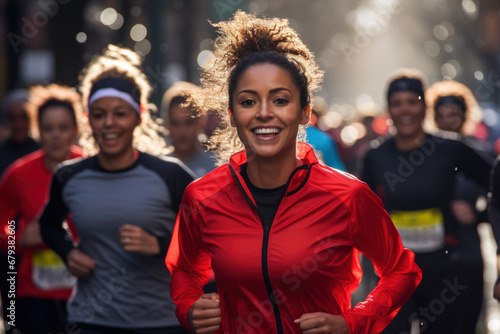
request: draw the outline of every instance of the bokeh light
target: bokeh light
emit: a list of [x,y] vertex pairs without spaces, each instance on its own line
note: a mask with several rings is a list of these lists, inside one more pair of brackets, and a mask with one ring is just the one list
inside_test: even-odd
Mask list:
[[495,152],[497,155],[500,154],[500,138],[496,139],[496,140],[494,144],[494,148]]
[[357,133],[357,137],[356,140],[358,140],[362,138],[366,135],[367,131],[366,126],[359,122],[354,122],[349,125],[355,128]]
[[148,39],[144,39],[136,43],[135,44],[134,49],[138,54],[142,56],[146,56],[151,50],[151,44]]
[[387,122],[387,118],[386,117],[381,115],[382,116],[375,117],[372,122],[372,128],[376,134],[377,133],[379,135],[383,135],[387,133],[389,126]]
[[498,122],[498,113],[494,110],[490,108],[486,108],[484,111],[483,120],[484,124],[489,127],[495,127]]
[[115,22],[110,25],[109,24],[109,28],[113,30],[117,30],[121,28],[123,26],[124,22],[124,18],[121,14],[117,14],[117,18],[116,18]]
[[500,330],[500,319],[496,318],[494,318],[489,321],[487,326],[489,331],[495,331],[493,332]]
[[443,77],[445,80],[449,80],[453,79],[457,76],[458,72],[454,65],[449,62],[447,62],[441,66],[441,73]]
[[110,7],[103,10],[100,15],[100,22],[105,25],[108,26],[113,24],[116,20],[118,15],[117,11],[113,8],[110,8]]
[[137,24],[133,26],[130,31],[130,35],[131,39],[137,42],[139,42],[143,40],[147,35],[147,28],[142,24]]
[[475,79],[479,80],[480,81],[484,79],[484,75],[482,71],[475,71],[474,74]]
[[336,111],[332,110],[331,110],[325,115],[321,116],[318,120],[318,127],[324,131],[328,131],[328,130],[333,128],[337,128],[342,124],[343,120],[342,116]]
[[198,54],[197,61],[199,66],[202,67],[203,67],[210,58],[208,58],[212,56],[212,52],[208,50],[203,50]]
[[340,114],[343,120],[349,122],[355,119],[357,114],[357,112],[354,106],[344,103],[342,104],[335,104],[331,107]]
[[487,127],[482,123],[478,123],[474,132],[474,136],[482,140],[487,140],[487,139],[489,135],[489,131]]
[[77,42],[82,44],[86,42],[87,41],[87,37],[86,33],[82,32],[79,32],[76,36],[76,38]]
[[443,48],[446,52],[451,53],[452,53],[454,49],[452,45],[450,44],[445,44]]
[[432,57],[437,57],[440,53],[440,47],[438,43],[434,41],[430,40],[425,42],[424,49],[426,53],[427,54]]
[[462,8],[466,14],[470,15],[474,15],[477,14],[477,7],[473,0],[463,0],[462,3]]
[[449,36],[449,32],[447,28],[442,24],[440,24],[435,26],[434,25],[433,32],[434,36],[438,39],[442,41],[446,40]]
[[350,146],[354,145],[357,140],[359,135],[358,131],[355,126],[349,125],[348,125],[341,130],[340,136],[342,141],[344,145],[349,146]]

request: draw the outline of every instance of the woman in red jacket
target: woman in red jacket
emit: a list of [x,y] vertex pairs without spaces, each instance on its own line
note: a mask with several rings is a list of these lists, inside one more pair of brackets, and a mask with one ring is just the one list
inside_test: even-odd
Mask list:
[[[9,253],[9,272],[17,272],[17,276],[11,275],[17,283],[17,291],[12,285],[9,291],[1,291],[8,296],[9,303],[7,307],[14,309],[14,318],[10,311],[4,316],[6,321],[22,333],[56,333],[65,331],[66,315],[65,305],[77,280],[66,269],[63,260],[43,243],[40,233],[39,218],[47,198],[53,169],[63,161],[81,156],[81,149],[74,145],[78,135],[78,124],[82,116],[81,96],[70,87],[53,84],[47,86],[36,86],[31,89],[27,107],[33,125],[31,130],[39,133],[42,148],[14,162],[3,175],[0,182],[0,220],[1,224],[0,243],[2,250]],[[19,263],[14,263],[14,255],[20,256]]]
[[[222,35],[216,40],[213,56],[203,71],[205,94],[195,101],[206,107],[227,111],[226,124],[211,141],[222,159],[233,153],[229,162],[189,185],[186,190],[166,262],[172,274],[171,291],[179,322],[196,333],[380,333],[411,295],[421,279],[420,269],[415,265],[412,252],[403,248],[398,234],[378,197],[366,185],[350,175],[319,164],[310,145],[296,141],[299,129],[309,121],[311,93],[319,88],[322,76],[312,54],[289,26],[287,19],[261,19],[238,11],[231,21],[218,23]],[[360,281],[359,251],[372,260],[382,280],[363,303],[351,308],[350,298]],[[215,271],[219,294],[203,294],[202,287],[207,281],[210,267]]]

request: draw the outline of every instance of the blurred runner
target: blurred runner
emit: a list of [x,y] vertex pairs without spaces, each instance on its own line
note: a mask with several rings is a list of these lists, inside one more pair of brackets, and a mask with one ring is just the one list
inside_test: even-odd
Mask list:
[[[458,172],[455,188],[454,199],[451,204],[451,208],[453,215],[452,219],[456,220],[459,256],[459,275],[462,284],[468,285],[468,289],[463,292],[462,310],[457,315],[457,333],[474,333],[483,303],[483,291],[484,283],[483,274],[484,268],[480,245],[480,240],[477,227],[480,222],[489,221],[486,212],[486,203],[487,189],[481,187],[471,180],[467,179],[463,173]],[[458,82],[450,80],[434,83],[426,92],[426,98],[428,110],[428,118],[433,121],[431,124],[441,130],[459,133],[467,143],[476,150],[482,152],[493,160],[493,152],[484,151],[487,146],[472,135],[479,118],[479,107],[471,91],[464,85]]]
[[378,147],[368,151],[364,160],[362,179],[379,195],[399,232],[404,246],[414,251],[416,256],[416,261],[423,273],[422,281],[409,301],[401,310],[384,333],[410,332],[410,323],[415,319],[419,320],[421,331],[425,333],[455,333],[456,317],[465,299],[463,293],[470,287],[460,278],[457,263],[457,225],[452,212],[457,170],[487,189],[489,182],[490,162],[467,145],[461,137],[455,134],[441,135],[432,135],[424,131],[423,124],[426,112],[423,78],[419,71],[403,69],[390,80],[387,94],[388,110],[397,131],[396,135],[378,143]]
[[[311,93],[318,89],[322,76],[312,54],[284,19],[270,18],[263,19],[238,11],[232,20],[216,24],[222,34],[215,42],[214,56],[203,68],[204,93],[199,105],[209,104],[224,117],[224,125],[210,143],[218,148],[219,159],[230,161],[191,184],[186,190],[166,262],[172,273],[171,293],[177,307],[176,313],[183,326],[196,333],[380,333],[411,294],[422,277],[412,252],[403,248],[396,230],[378,197],[362,182],[352,176],[319,163],[311,146],[297,140],[298,130],[309,122]],[[359,251],[372,259],[382,279],[363,303],[351,308],[350,298],[361,278]],[[202,288],[207,281],[210,267],[215,273],[219,294],[204,294]]]
[[[81,88],[84,103],[88,110],[88,121],[99,150],[97,154],[87,159],[67,164],[58,169],[52,181],[50,198],[40,220],[41,230],[44,241],[64,259],[70,272],[78,277],[77,288],[68,305],[68,318],[72,328],[81,334],[112,333],[147,333],[152,334],[185,333],[175,317],[173,303],[169,296],[169,272],[163,263],[185,187],[193,180],[194,174],[178,160],[173,158],[161,158],[139,151],[138,147],[146,148],[149,152],[159,153],[165,150],[165,142],[158,134],[148,114],[148,99],[151,89],[145,75],[140,69],[141,58],[131,50],[109,45],[105,52],[88,65],[82,79]],[[62,226],[63,217],[70,213],[81,241],[76,246],[66,238],[66,232]],[[88,145],[91,138],[87,135],[83,144]]]
[[[39,133],[42,149],[28,155],[16,161],[7,169],[0,182],[0,220],[1,224],[0,237],[2,251],[12,250],[21,257],[17,267],[16,319],[15,328],[23,334],[43,334],[64,332],[66,321],[66,303],[76,282],[76,278],[69,274],[62,259],[43,243],[40,233],[39,218],[47,199],[53,169],[63,161],[81,156],[81,149],[74,145],[78,135],[78,124],[82,116],[81,98],[75,90],[69,87],[52,84],[45,87],[37,86],[31,89],[27,107],[34,126]],[[15,236],[9,234],[9,224],[10,220],[15,220]],[[8,247],[13,237],[16,241],[15,248]],[[72,226],[70,222],[67,227]]]
[[29,92],[24,89],[18,89],[12,91],[7,94],[2,102],[0,117],[5,119],[8,129],[8,137],[0,145],[0,177],[12,162],[24,156],[41,148],[41,145],[31,137],[29,133],[30,127],[30,119],[26,109],[26,104],[29,98]]
[[200,89],[195,85],[187,82],[177,82],[164,93],[161,108],[165,126],[169,132],[169,138],[175,149],[170,155],[179,159],[199,177],[203,176],[215,168],[216,159],[213,154],[200,144],[199,137],[203,132],[205,125],[206,117],[196,112],[192,105],[186,101],[190,93]]

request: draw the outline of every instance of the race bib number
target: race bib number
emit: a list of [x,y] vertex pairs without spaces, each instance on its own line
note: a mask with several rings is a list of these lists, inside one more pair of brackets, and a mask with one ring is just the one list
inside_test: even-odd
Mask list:
[[390,215],[401,237],[402,242],[405,247],[415,252],[431,252],[439,249],[444,246],[445,232],[442,211],[437,208],[414,211],[392,211]]
[[32,276],[34,285],[40,289],[44,290],[67,289],[71,289],[76,285],[77,278],[70,274],[61,258],[52,250],[37,250],[33,253],[32,262]]

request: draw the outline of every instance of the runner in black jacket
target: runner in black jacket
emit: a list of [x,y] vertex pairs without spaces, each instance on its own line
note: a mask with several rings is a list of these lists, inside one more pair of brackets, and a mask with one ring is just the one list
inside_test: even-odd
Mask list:
[[390,115],[398,132],[395,136],[386,140],[372,143],[372,149],[365,156],[362,177],[381,198],[400,234],[404,245],[416,253],[416,261],[423,271],[423,280],[409,301],[386,329],[385,333],[399,333],[404,330],[409,331],[412,319],[420,318],[421,331],[428,333],[454,333],[452,327],[455,322],[456,312],[462,301],[460,297],[468,286],[461,283],[456,264],[456,226],[450,207],[453,199],[457,170],[484,187],[488,187],[491,164],[466,144],[466,139],[454,134],[440,134],[432,135],[425,132],[422,125],[425,115],[424,91],[421,76],[413,71],[404,70],[390,82],[387,96]]

